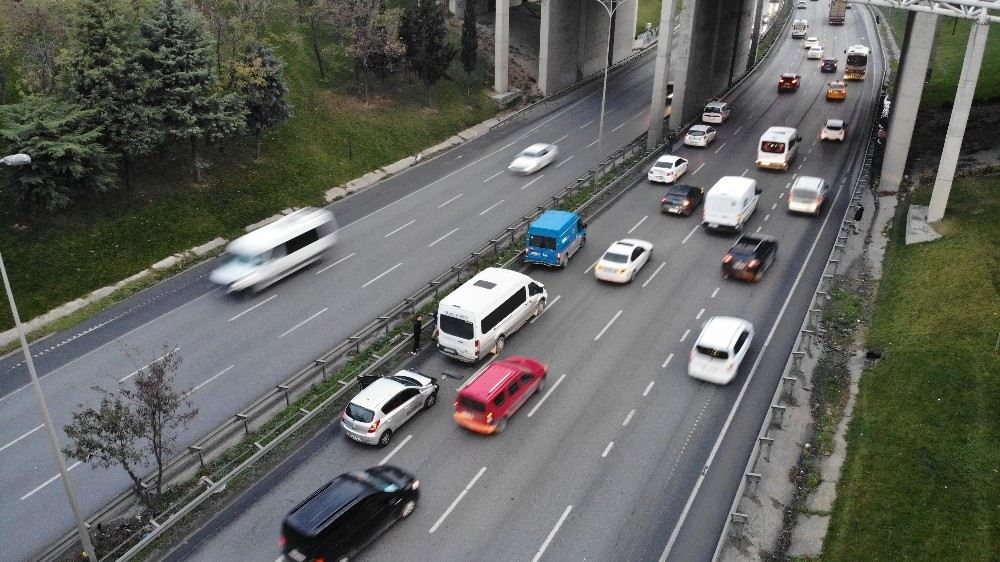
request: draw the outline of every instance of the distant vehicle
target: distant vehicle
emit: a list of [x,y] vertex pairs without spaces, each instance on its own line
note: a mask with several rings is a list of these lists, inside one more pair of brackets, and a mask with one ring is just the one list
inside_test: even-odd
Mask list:
[[815,45],[807,51],[807,59],[813,60],[817,60],[822,59],[824,51],[820,45]]
[[724,176],[717,181],[705,196],[702,225],[707,229],[716,230],[729,230],[739,232],[743,229],[745,224],[756,210],[761,190],[754,179],[740,176]]
[[494,434],[503,432],[511,416],[533,395],[543,390],[548,367],[535,359],[521,356],[512,356],[505,359],[495,361],[460,387],[454,404],[455,408],[453,418],[458,425],[471,431],[483,434]]
[[671,155],[662,155],[652,166],[647,175],[648,181],[652,182],[667,183],[672,183],[678,180],[688,170],[688,160],[679,156]]
[[688,369],[689,376],[711,383],[723,385],[731,382],[736,375],[742,362],[747,355],[754,333],[753,324],[740,318],[717,316],[709,319],[695,343],[690,354]]
[[759,281],[762,277],[765,270],[770,267],[775,258],[778,246],[777,238],[761,234],[743,234],[725,256],[722,261],[722,277],[727,278],[731,277],[748,281]]
[[799,176],[793,183],[790,189],[787,201],[789,213],[801,213],[819,216],[827,194],[827,184],[822,178],[807,176]]
[[801,138],[795,128],[787,127],[770,127],[760,138],[755,165],[760,168],[787,170],[796,156]]
[[830,57],[824,57],[821,62],[820,69],[822,73],[835,73],[838,68],[838,59]]
[[720,101],[711,101],[704,107],[701,120],[705,123],[721,124],[729,118],[732,109],[728,103]]
[[438,336],[437,345],[438,351],[450,357],[467,362],[476,362],[488,353],[499,354],[504,346],[506,338],[511,336],[533,316],[538,317],[543,311],[548,297],[543,285],[521,273],[506,269],[491,267],[480,272],[441,300],[438,308],[437,321]]
[[798,0],[797,5],[797,9],[805,9],[807,8],[807,4],[805,0]]
[[802,43],[803,49],[809,49],[819,43],[818,37],[811,36],[806,38]]
[[610,282],[623,283],[631,282],[635,277],[640,269],[648,262],[653,250],[653,245],[647,241],[635,239],[622,239],[612,244],[602,257],[598,261],[594,268],[595,277],[599,280]]
[[843,120],[837,119],[828,119],[821,131],[820,140],[838,141],[842,142],[846,140],[846,125]]
[[798,90],[800,86],[801,77],[799,74],[791,73],[784,73],[779,77],[778,86],[778,92],[792,91],[793,92]]
[[660,203],[662,212],[668,214],[676,214],[686,216],[690,216],[693,212],[702,202],[704,198],[704,192],[703,188],[690,185],[680,184],[676,184],[669,189],[665,196],[662,197]]
[[684,138],[684,144],[688,146],[707,147],[715,140],[717,133],[713,127],[706,125],[694,125],[689,128],[687,133]]
[[528,263],[561,267],[567,267],[568,259],[586,244],[587,226],[576,212],[553,210],[547,210],[530,224],[527,233],[524,261]]
[[556,145],[543,143],[537,143],[530,146],[517,155],[508,167],[509,171],[516,174],[530,174],[536,172],[555,161],[558,154],[558,149]]
[[290,511],[283,521],[280,542],[284,559],[289,561],[344,560],[355,555],[396,522],[412,514],[419,499],[419,481],[406,471],[389,465],[383,465],[364,470],[345,473],[335,478],[314,492]]
[[828,20],[830,25],[844,25],[846,13],[845,12],[848,6],[846,0],[831,0]]
[[826,100],[845,100],[847,97],[847,88],[845,83],[841,81],[834,81],[829,83],[826,93]]
[[868,61],[871,51],[867,46],[858,45],[847,48],[847,58],[845,70],[844,80],[865,80]]
[[383,447],[389,444],[393,435],[405,422],[422,409],[428,409],[436,403],[439,385],[436,379],[414,371],[402,370],[393,375],[377,379],[358,393],[348,404],[341,416],[340,424],[346,436],[358,442]]
[[804,19],[797,19],[793,21],[791,29],[791,37],[798,39],[804,38],[808,32],[808,21]]
[[253,231],[229,243],[222,264],[211,273],[209,278],[213,283],[224,286],[229,292],[249,290],[255,292],[259,291],[302,268],[323,258],[336,241],[336,225],[333,214],[328,211],[314,208],[304,208],[288,215],[275,222]]

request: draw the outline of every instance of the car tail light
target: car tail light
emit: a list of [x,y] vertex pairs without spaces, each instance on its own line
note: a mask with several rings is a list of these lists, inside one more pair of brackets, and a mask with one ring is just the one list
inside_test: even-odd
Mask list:
[[494,418],[492,413],[490,411],[486,416],[486,422],[488,423],[492,423]]
[[475,351],[477,355],[477,357],[480,351],[480,342],[477,338],[474,343]]
[[287,541],[286,537],[282,535],[282,536],[279,537],[279,545],[280,547],[284,547],[287,543]]
[[380,425],[380,419],[376,419],[370,426],[368,430],[368,433],[373,433],[377,430]]
[[667,203],[668,201],[669,200],[665,197],[661,198],[661,204],[663,203]]
[[723,264],[727,264],[733,261],[733,256],[729,254],[728,254],[724,257],[723,262]]
[[755,268],[760,265],[760,261],[756,259],[754,259],[749,262],[747,267],[753,269],[751,268]]
[[691,201],[687,199],[685,199],[682,204],[683,204],[683,206],[687,207],[691,205]]

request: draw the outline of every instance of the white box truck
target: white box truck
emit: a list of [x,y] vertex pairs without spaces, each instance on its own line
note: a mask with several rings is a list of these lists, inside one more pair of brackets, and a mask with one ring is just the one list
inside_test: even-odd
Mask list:
[[740,232],[755,210],[761,191],[754,179],[738,176],[724,176],[707,192],[704,203],[702,225],[706,228],[713,230],[729,230]]

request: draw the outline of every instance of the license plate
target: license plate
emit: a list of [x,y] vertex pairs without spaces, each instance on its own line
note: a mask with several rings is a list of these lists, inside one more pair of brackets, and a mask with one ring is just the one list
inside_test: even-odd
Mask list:
[[347,435],[352,439],[358,442],[361,442],[361,438],[358,436],[352,433],[348,432]]

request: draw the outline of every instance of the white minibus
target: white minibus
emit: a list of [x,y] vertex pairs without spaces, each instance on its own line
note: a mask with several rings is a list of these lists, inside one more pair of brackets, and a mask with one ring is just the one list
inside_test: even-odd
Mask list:
[[439,302],[437,317],[437,349],[444,354],[462,361],[476,362],[490,352],[499,354],[508,338],[533,316],[541,315],[548,297],[543,285],[522,273],[500,268],[488,268],[479,273]]
[[229,292],[246,290],[259,291],[290,274],[322,258],[336,240],[336,225],[333,214],[328,211],[314,208],[304,208],[251,232],[229,243],[223,263],[210,274],[210,281],[226,287]]
[[770,127],[760,138],[755,165],[760,168],[787,170],[796,155],[801,138],[798,134],[796,129],[791,127]]
[[712,230],[729,230],[740,232],[755,211],[757,206],[761,190],[754,179],[740,176],[723,176],[707,192],[704,200],[702,225],[706,228]]

